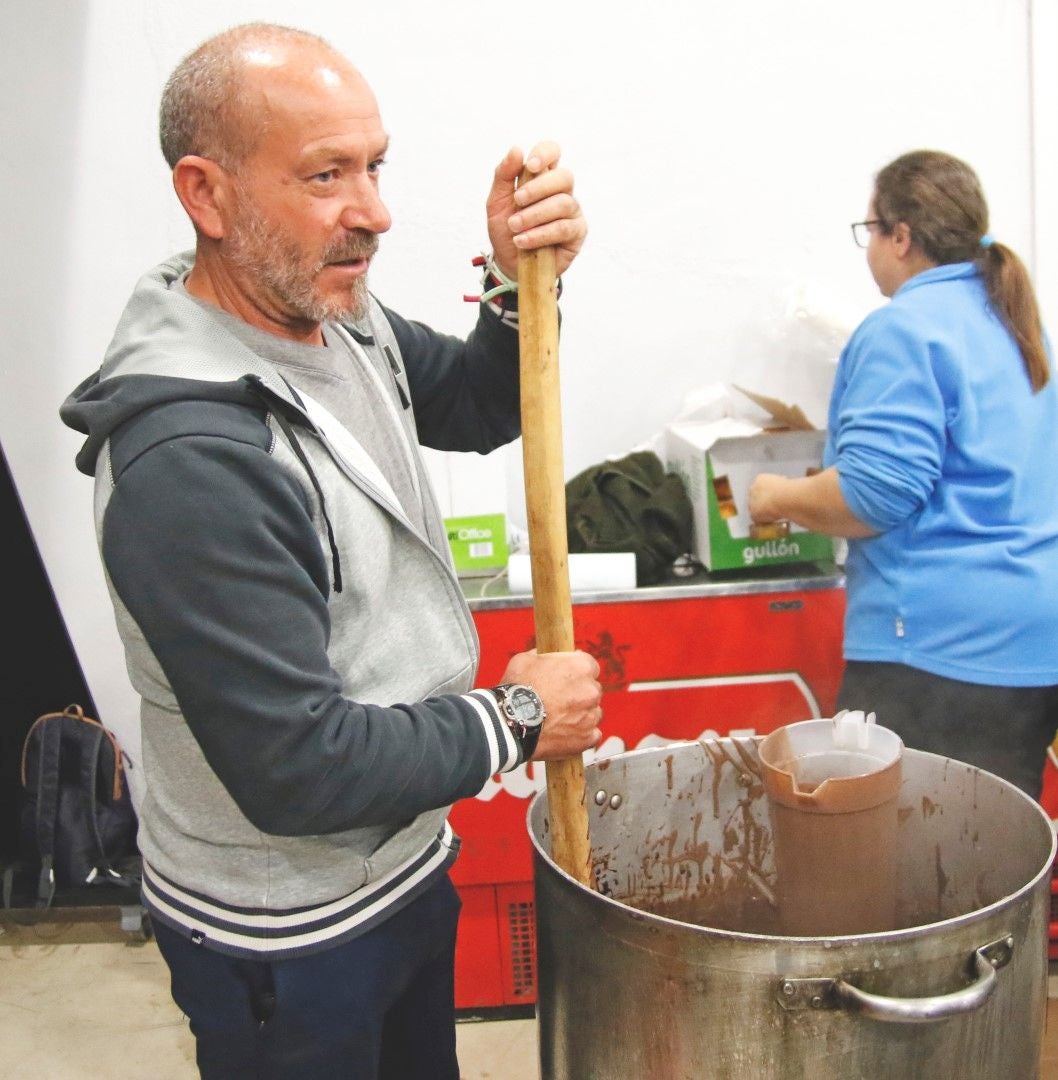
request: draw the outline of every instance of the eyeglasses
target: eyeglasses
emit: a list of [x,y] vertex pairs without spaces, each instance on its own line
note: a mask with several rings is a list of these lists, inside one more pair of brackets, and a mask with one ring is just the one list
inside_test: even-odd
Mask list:
[[870,231],[869,227],[875,225],[884,225],[883,219],[872,219],[867,221],[852,223],[850,227],[852,232],[853,238],[857,246],[864,249],[868,247],[870,239]]

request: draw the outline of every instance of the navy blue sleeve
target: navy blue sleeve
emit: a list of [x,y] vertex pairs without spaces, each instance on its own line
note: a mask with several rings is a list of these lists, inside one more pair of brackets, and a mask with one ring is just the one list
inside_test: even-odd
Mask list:
[[520,436],[519,350],[517,329],[503,324],[493,311],[482,305],[477,325],[464,342],[457,337],[440,334],[423,324],[406,320],[389,309],[383,309],[400,347],[410,387],[416,424],[422,445],[439,450],[488,452]]
[[[341,679],[328,660],[330,564],[314,530],[304,490],[269,454],[270,434],[262,415],[234,405],[211,405],[215,434],[202,434],[203,404],[165,406],[151,418],[131,423],[110,440],[116,484],[106,511],[102,544],[104,562],[120,598],[146,638],[207,761],[248,819],[266,834],[310,835],[405,820],[478,792],[496,765],[489,727],[500,723],[479,699],[454,695],[384,707],[357,703],[342,696]],[[195,433],[182,430],[182,420],[194,416]],[[511,765],[500,748],[500,767]]]

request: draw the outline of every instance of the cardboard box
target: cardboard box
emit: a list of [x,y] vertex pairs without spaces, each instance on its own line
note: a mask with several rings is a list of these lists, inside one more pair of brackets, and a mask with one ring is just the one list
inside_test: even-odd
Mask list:
[[487,514],[444,519],[447,537],[457,572],[461,576],[493,575],[506,567],[509,553],[505,514]]
[[754,526],[748,514],[748,491],[757,474],[767,472],[793,477],[807,476],[820,468],[826,433],[814,430],[799,410],[769,398],[741,391],[764,409],[770,418],[765,425],[732,416],[710,421],[676,422],[665,430],[664,446],[667,468],[682,477],[694,509],[694,555],[706,568],[714,570],[742,569],[796,562],[832,561],[833,543],[831,537],[806,530],[790,522],[771,526]]

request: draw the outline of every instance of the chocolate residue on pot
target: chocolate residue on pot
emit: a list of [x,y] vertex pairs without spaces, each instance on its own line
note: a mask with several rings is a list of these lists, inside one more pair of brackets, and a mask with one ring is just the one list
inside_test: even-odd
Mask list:
[[731,742],[741,760],[742,771],[747,771],[757,777],[761,778],[761,766],[755,743],[747,743],[745,739],[732,738]]
[[685,1014],[686,979],[687,975],[686,966],[673,959],[674,970],[663,982],[657,996],[651,1003],[651,1007],[633,1011],[633,1014],[624,1018],[625,1022],[643,1026],[644,1031],[629,1044],[641,1047],[644,1057],[642,1062],[643,1076],[654,1078],[691,1076],[698,1070],[696,1064],[685,1060],[678,1020]]
[[[665,765],[667,816],[663,824],[657,821],[614,839],[626,856],[604,860],[596,856],[600,892],[631,908],[691,924],[750,933],[771,934],[778,932],[771,833],[755,740],[699,740],[706,758],[705,766],[690,776],[682,776],[672,754],[657,760]],[[634,817],[623,824],[631,827]]]
[[924,819],[931,817],[939,810],[943,813],[942,807],[935,803],[927,796],[923,795],[921,804],[922,808],[922,815]]
[[609,894],[610,889],[607,883],[607,876],[610,871],[610,865],[613,855],[613,851],[592,850],[591,868],[596,884],[597,891]]
[[735,888],[729,888],[722,892],[665,901],[651,906],[634,905],[652,914],[689,924],[715,929],[772,936],[778,936],[782,934],[777,909],[773,900],[765,896]]
[[682,828],[654,837],[648,835],[638,872],[625,882],[624,894],[613,897],[632,907],[679,921],[715,928],[765,934],[778,932],[773,873],[762,869],[771,853],[771,830],[757,822],[751,811],[756,798],[749,795],[739,800],[721,826],[723,852],[716,851],[700,835],[703,822],[702,812],[694,813],[688,822],[690,836],[678,847],[679,836],[687,834]]
[[939,914],[943,909],[943,898],[948,887],[949,879],[942,868],[940,844],[935,845],[935,863],[937,886],[937,908]]
[[1002,893],[997,891],[994,884],[988,884],[991,876],[991,870],[985,869],[975,876],[975,895],[977,907],[982,908],[996,902],[1002,897]]
[[714,818],[719,818],[720,814],[720,796],[719,792],[720,784],[720,768],[718,764],[714,770],[712,790],[713,814]]
[[759,759],[752,744],[748,747],[738,740],[732,739],[731,742],[738,756],[738,760],[729,753],[724,744],[714,739],[701,739],[700,743],[706,755],[713,764],[712,796],[713,800],[713,815],[717,820],[720,816],[720,804],[719,793],[724,763],[729,763],[738,773],[740,784],[748,789],[749,794],[756,796],[762,792],[763,784]]

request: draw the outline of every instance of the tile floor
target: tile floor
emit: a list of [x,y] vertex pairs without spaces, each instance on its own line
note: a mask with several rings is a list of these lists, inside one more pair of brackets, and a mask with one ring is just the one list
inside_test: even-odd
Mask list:
[[[4,919],[0,924],[0,1074],[3,1080],[196,1080],[194,1045],[185,1020],[169,995],[168,972],[153,942],[122,941],[109,924],[59,923],[25,927]],[[459,1023],[457,1040],[463,1080],[539,1080],[535,1019]]]
[[[69,923],[27,927],[0,921],[0,1046],[3,1054],[0,1074],[7,1080],[196,1080],[193,1043],[183,1017],[169,996],[167,972],[154,944],[114,940],[113,930],[103,925]],[[463,1080],[539,1080],[534,1019],[460,1023],[456,1029]],[[1058,1000],[1051,1000],[1040,1080],[1058,1080]]]

